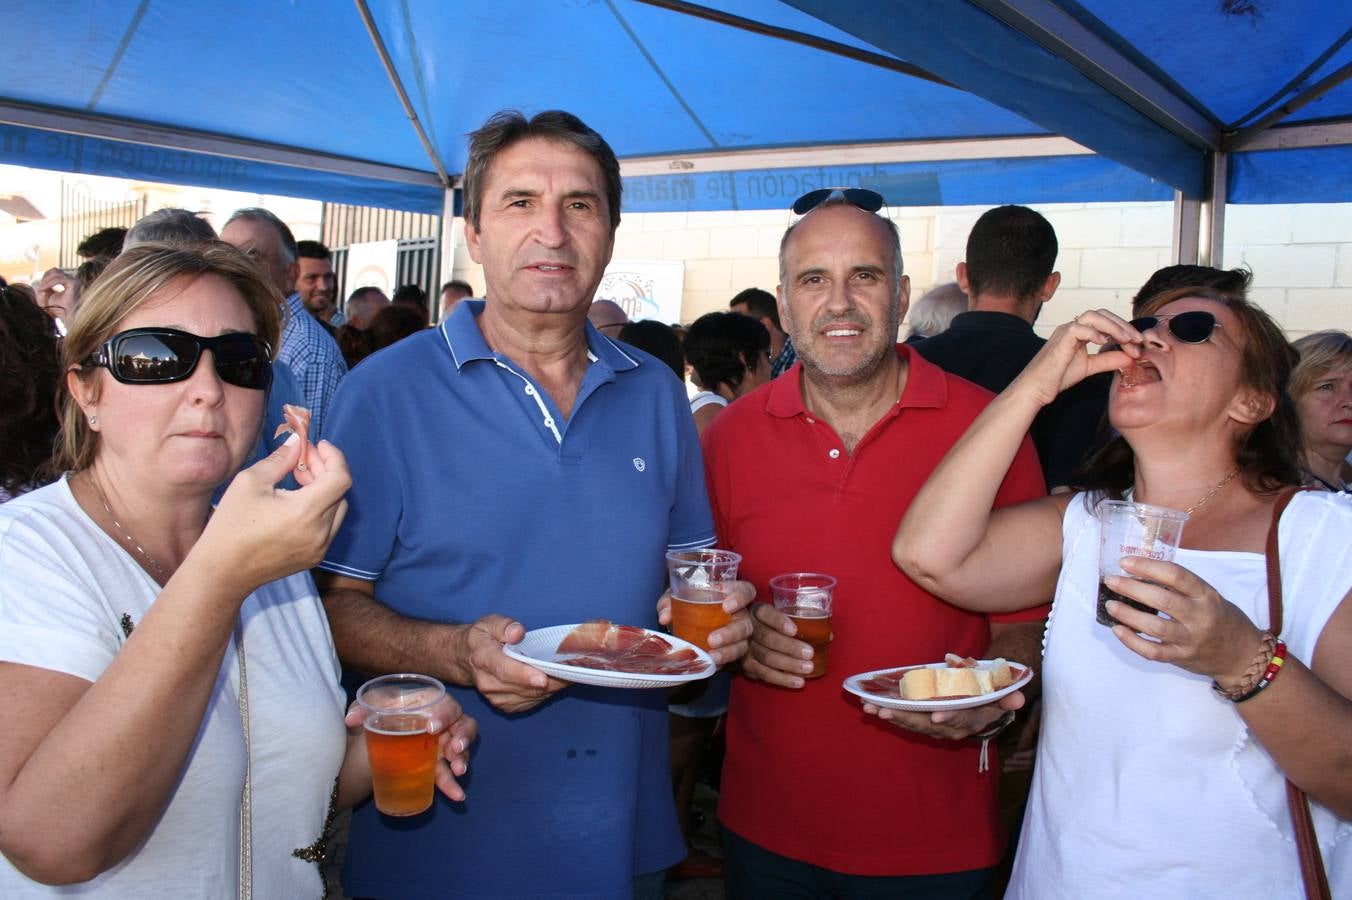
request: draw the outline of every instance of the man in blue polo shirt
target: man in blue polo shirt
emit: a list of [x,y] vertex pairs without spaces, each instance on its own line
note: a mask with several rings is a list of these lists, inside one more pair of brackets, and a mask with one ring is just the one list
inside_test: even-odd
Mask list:
[[[468,249],[485,270],[486,301],[463,301],[444,323],[365,360],[340,386],[325,436],[344,451],[354,475],[348,517],[318,574],[339,654],[348,667],[366,673],[421,671],[444,679],[481,728],[462,804],[437,801],[428,813],[405,820],[384,818],[369,804],[354,812],[344,878],[346,892],[356,897],[533,897],[622,898],[661,895],[661,872],[685,855],[668,782],[666,693],[569,686],[503,654],[503,644],[519,642],[524,630],[597,619],[656,627],[665,549],[709,546],[715,541],[697,440],[683,386],[660,361],[602,337],[585,317],[611,252],[621,204],[618,162],[602,138],[572,115],[554,110],[527,120],[518,113],[499,113],[473,135],[465,179]],[[751,624],[741,612],[716,638],[715,660],[728,663],[744,654]],[[749,602],[750,588],[742,588],[735,603]]]

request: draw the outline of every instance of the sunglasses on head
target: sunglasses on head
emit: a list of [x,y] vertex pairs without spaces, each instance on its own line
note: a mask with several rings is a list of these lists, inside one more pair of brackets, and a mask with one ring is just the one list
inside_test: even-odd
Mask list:
[[1166,324],[1171,334],[1182,343],[1199,344],[1207,341],[1215,329],[1222,326],[1212,313],[1199,310],[1161,316],[1147,316],[1131,320],[1130,325],[1142,333],[1158,326],[1162,321]]
[[818,189],[805,193],[794,202],[791,209],[794,214],[802,216],[829,201],[841,201],[867,212],[876,213],[884,206],[884,200],[882,195],[872,190],[860,188],[834,187]]
[[135,328],[114,335],[82,363],[83,368],[106,367],[117,381],[126,384],[165,384],[185,380],[193,374],[204,350],[211,350],[217,374],[224,383],[248,389],[266,389],[272,380],[271,350],[267,342],[252,334],[230,333],[212,337],[203,337],[173,328]]

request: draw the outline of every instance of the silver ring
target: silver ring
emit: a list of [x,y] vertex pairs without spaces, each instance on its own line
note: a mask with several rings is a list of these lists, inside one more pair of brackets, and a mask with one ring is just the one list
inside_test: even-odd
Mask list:
[[301,471],[308,471],[308,465],[304,462],[300,462],[297,468]]

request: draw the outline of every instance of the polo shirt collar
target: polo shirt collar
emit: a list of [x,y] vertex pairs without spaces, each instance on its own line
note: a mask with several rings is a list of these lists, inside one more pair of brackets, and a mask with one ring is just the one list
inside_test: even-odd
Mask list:
[[[476,360],[496,361],[497,356],[487,343],[476,321],[484,309],[485,301],[481,299],[466,299],[457,304],[451,315],[441,324],[440,329],[458,371],[467,363]],[[640,365],[638,358],[596,330],[589,321],[585,325],[589,361],[602,363],[613,372],[632,370]]]
[[[908,366],[906,383],[901,397],[892,409],[892,415],[904,408],[942,408],[946,406],[948,397],[946,377],[942,369],[926,360],[909,345],[897,343],[896,352]],[[790,418],[808,413],[803,400],[801,381],[803,364],[799,361],[784,374],[770,383],[766,409],[770,415],[782,418]]]

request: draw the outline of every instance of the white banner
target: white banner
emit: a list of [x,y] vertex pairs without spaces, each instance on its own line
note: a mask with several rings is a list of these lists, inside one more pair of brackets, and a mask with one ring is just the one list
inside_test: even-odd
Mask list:
[[377,287],[388,296],[396,289],[398,240],[387,240],[375,242],[351,244],[347,252],[345,290],[349,296],[358,287]]
[[684,276],[684,262],[678,261],[614,260],[609,264],[594,299],[608,299],[620,305],[631,320],[654,319],[667,324],[680,323]]

